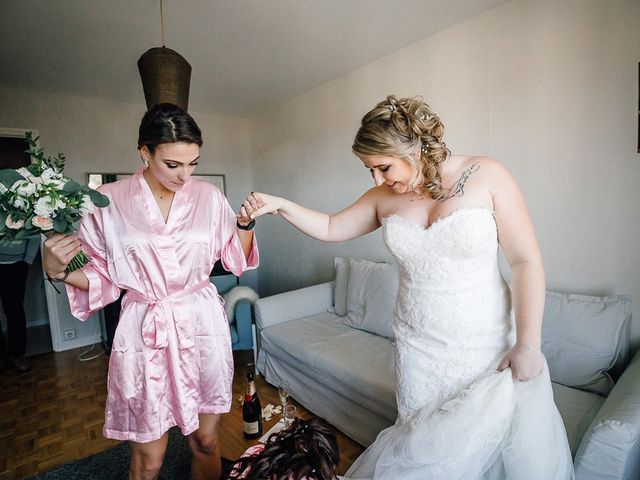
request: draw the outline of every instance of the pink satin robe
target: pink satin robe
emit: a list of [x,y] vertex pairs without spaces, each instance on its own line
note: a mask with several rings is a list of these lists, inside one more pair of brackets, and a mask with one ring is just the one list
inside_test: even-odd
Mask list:
[[233,364],[229,327],[220,298],[208,275],[219,258],[227,270],[239,275],[258,266],[259,257],[255,236],[249,259],[245,258],[235,225],[235,215],[222,193],[214,185],[191,178],[175,196],[166,224],[140,169],[132,178],[101,186],[100,191],[110,197],[111,205],[84,218],[78,233],[84,249],[93,261],[82,269],[89,280],[89,291],[66,285],[72,314],[82,321],[118,298],[122,289],[126,290],[110,357],[104,435],[109,438],[146,442],[158,439],[172,426],[177,425],[186,436],[199,428],[198,413],[228,413],[231,403]]

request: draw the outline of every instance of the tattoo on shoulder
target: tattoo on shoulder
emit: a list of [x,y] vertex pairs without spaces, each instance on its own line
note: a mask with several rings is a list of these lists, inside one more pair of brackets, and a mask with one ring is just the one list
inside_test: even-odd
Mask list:
[[467,169],[463,171],[460,177],[450,188],[446,190],[446,195],[439,201],[443,202],[449,199],[457,196],[461,198],[464,194],[464,187],[467,181],[471,175],[477,171],[480,167],[479,162],[476,162]]

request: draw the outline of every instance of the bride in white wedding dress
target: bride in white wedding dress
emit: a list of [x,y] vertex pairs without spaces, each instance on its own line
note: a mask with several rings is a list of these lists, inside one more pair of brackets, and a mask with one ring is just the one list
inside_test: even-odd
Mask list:
[[[419,98],[397,99],[391,95],[364,116],[352,149],[371,173],[377,185],[349,207],[333,216],[310,210],[283,198],[252,192],[242,207],[255,218],[267,213],[278,214],[306,234],[323,241],[341,241],[359,237],[382,226],[384,242],[400,267],[400,285],[393,327],[395,332],[397,423],[381,432],[375,442],[356,460],[344,477],[352,479],[458,479],[563,480],[575,477],[564,425],[554,402],[547,365],[539,346],[544,302],[544,273],[536,238],[524,200],[511,175],[496,161],[485,157],[451,156],[442,140],[443,127],[438,116]],[[498,267],[499,245],[511,266],[511,288],[504,282]]]

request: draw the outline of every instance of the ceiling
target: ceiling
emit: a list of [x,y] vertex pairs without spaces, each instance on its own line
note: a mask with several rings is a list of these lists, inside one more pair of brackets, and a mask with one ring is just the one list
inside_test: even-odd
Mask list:
[[[189,109],[235,116],[247,116],[296,95],[501,3],[505,0],[164,0],[165,45],[183,55],[193,65]],[[131,102],[143,102],[143,94],[136,63],[142,53],[153,46],[161,46],[160,0],[0,0],[0,85]]]

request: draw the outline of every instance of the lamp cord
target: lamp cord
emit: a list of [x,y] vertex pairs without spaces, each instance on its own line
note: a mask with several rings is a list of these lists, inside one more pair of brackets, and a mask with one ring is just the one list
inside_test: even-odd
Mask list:
[[160,0],[160,6],[161,24],[162,42],[162,46],[165,47],[164,31],[164,27],[163,8],[163,0]]

